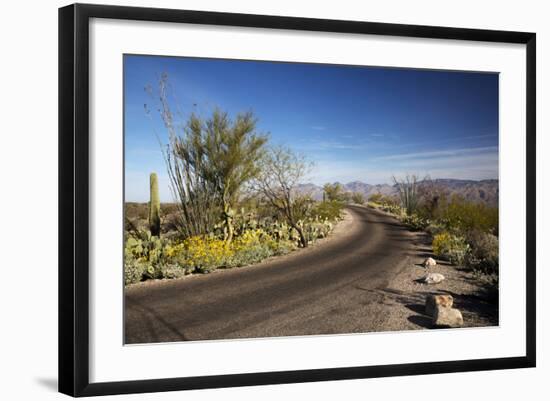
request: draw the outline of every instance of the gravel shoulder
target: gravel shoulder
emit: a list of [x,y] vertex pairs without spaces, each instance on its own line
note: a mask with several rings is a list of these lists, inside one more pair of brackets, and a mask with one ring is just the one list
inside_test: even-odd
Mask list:
[[[498,307],[498,293],[489,292],[483,279],[464,267],[452,265],[445,261],[438,259],[432,252],[430,236],[426,233],[420,232],[409,232],[411,239],[413,250],[400,271],[388,284],[386,288],[379,290],[382,297],[379,301],[387,312],[386,318],[379,322],[380,326],[376,331],[415,330],[432,328],[432,318],[424,313],[425,299],[430,294],[450,294],[454,300],[453,306],[461,311],[464,319],[464,327],[479,327],[498,326],[499,322]],[[445,280],[438,284],[425,284],[420,281],[427,273],[440,273],[445,276]],[[433,257],[437,262],[437,266],[425,268],[423,263],[427,257]]]

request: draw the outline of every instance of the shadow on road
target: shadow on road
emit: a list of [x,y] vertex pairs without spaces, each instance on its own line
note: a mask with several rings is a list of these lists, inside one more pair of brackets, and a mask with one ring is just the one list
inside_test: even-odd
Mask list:
[[416,325],[425,328],[432,328],[432,319],[429,317],[425,315],[412,315],[407,318],[407,320]]
[[[160,340],[159,336],[154,327],[153,320],[169,331],[174,338],[172,341],[185,341],[189,339],[176,327],[168,322],[153,309],[133,300],[126,299],[126,310],[136,312],[140,315],[140,320],[144,323],[149,334],[151,342],[159,342]],[[127,339],[125,343],[129,343]],[[126,330],[129,330],[126,325]]]

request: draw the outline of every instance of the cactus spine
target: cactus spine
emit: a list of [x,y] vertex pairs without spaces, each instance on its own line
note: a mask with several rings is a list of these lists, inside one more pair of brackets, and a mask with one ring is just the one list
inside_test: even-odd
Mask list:
[[160,201],[158,189],[158,179],[156,173],[150,173],[150,191],[149,214],[149,224],[151,235],[159,237],[160,235]]

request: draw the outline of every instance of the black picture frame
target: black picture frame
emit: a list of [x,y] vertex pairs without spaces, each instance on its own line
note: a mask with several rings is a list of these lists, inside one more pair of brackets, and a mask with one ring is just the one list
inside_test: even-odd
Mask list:
[[[536,199],[535,160],[536,130],[536,37],[534,33],[424,26],[242,14],[97,5],[74,4],[59,9],[59,302],[59,391],[72,396],[88,396],[258,385],[352,379],[535,367],[536,361],[536,296],[535,292],[536,270]],[[526,355],[517,357],[387,365],[222,375],[95,383],[89,382],[89,230],[89,134],[88,130],[89,90],[89,22],[91,18],[151,21],[213,25],[394,36],[526,44],[526,186],[526,234],[527,273],[526,282]]]

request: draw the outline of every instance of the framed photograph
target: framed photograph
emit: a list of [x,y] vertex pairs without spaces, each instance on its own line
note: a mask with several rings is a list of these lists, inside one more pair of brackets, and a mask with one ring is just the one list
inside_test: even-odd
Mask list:
[[535,33],[192,11],[77,4],[59,9],[59,391],[74,396],[85,396],[535,367]]

